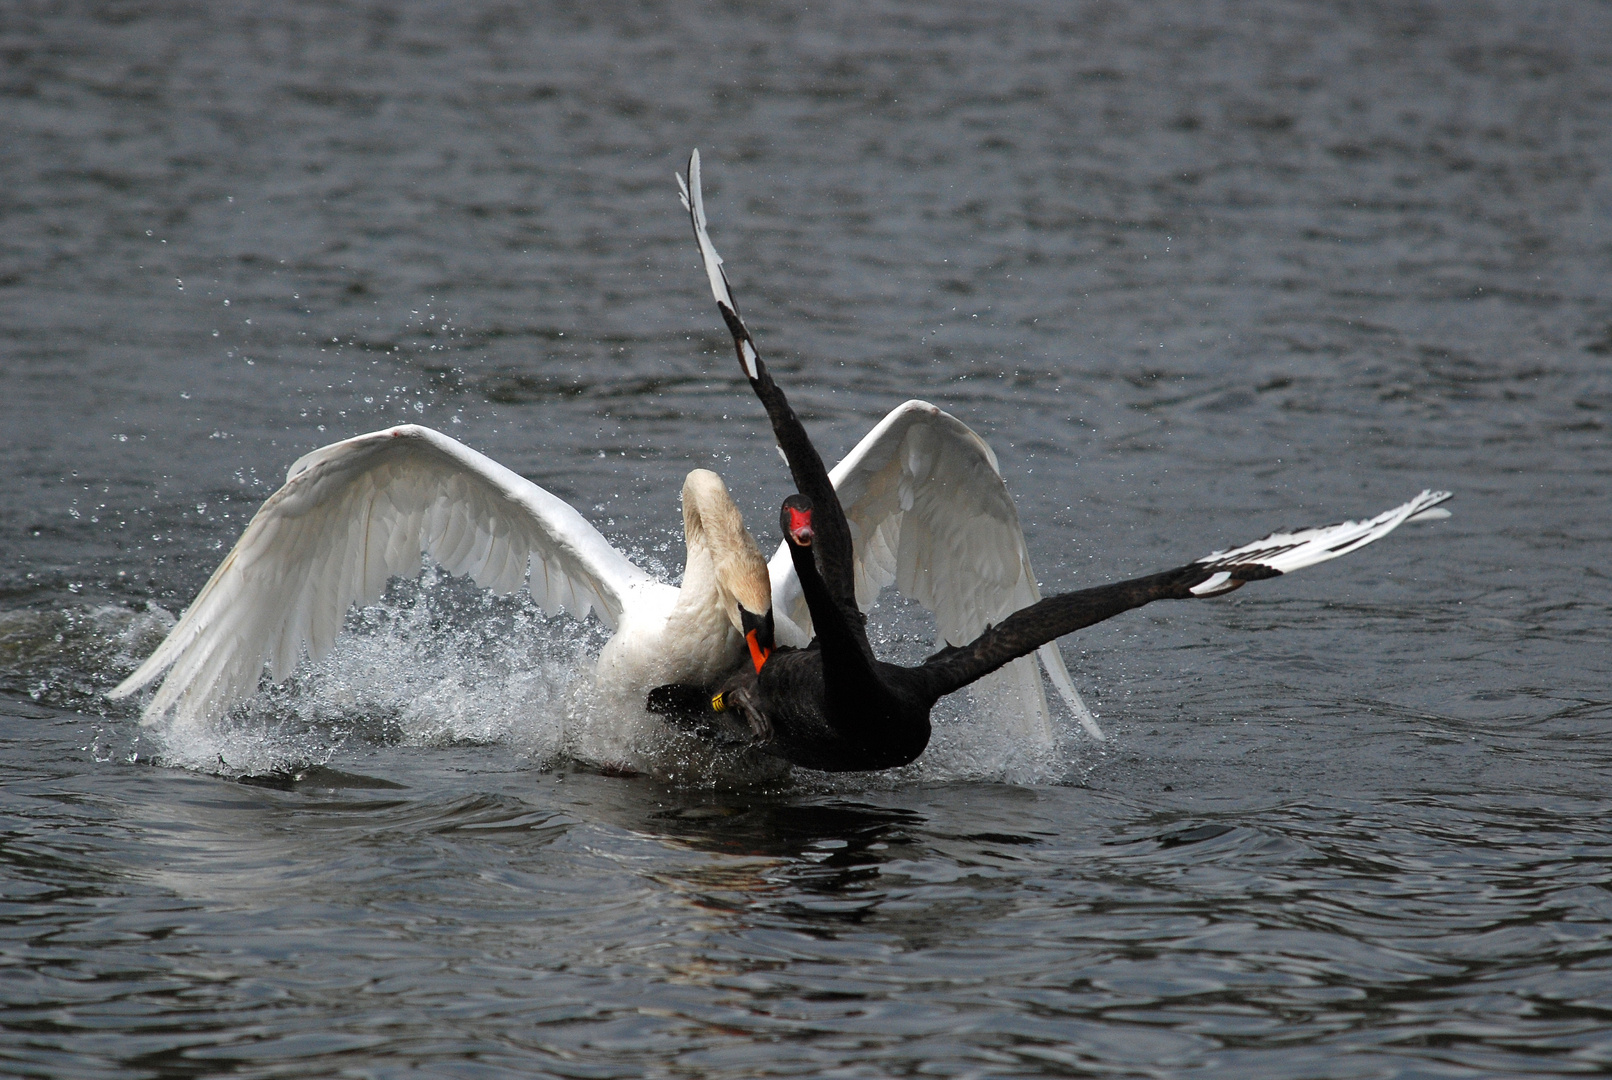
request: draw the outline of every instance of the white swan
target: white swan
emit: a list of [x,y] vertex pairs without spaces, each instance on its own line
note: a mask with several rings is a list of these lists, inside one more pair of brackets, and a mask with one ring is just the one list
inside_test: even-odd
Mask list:
[[[440,432],[410,424],[337,442],[299,458],[165,640],[109,697],[124,698],[163,677],[142,715],[146,724],[168,717],[175,729],[206,726],[255,693],[266,664],[273,682],[287,678],[305,650],[315,661],[328,654],[351,605],[375,603],[390,576],[417,574],[423,554],[497,592],[514,591],[526,580],[539,607],[585,619],[591,611],[615,631],[598,660],[598,690],[641,710],[648,688],[669,683],[709,684],[744,659],[770,647],[769,607],[777,609],[782,643],[805,645],[811,626],[787,553],[779,552],[770,596],[768,570],[719,476],[703,469],[690,472],[682,493],[688,559],[681,589],[658,582],[615,548],[573,508],[547,491]],[[835,469],[834,478],[858,535],[858,598],[867,608],[891,582],[936,614],[943,636],[965,640],[988,623],[1038,598],[1017,516],[989,446],[965,425],[932,405],[912,400],[890,413]],[[1035,661],[1025,659],[1005,670],[979,699],[989,715],[1043,745],[1052,735]],[[1053,646],[1041,658],[1081,721],[1100,738]]]
[[[759,671],[777,636],[783,644],[805,647],[812,637],[811,621],[786,546],[781,545],[768,570],[719,476],[703,469],[689,473],[683,491],[687,561],[681,589],[657,582],[618,551],[568,504],[483,455],[432,429],[408,424],[331,444],[299,458],[165,640],[109,697],[125,698],[162,677],[142,716],[148,725],[167,715],[176,727],[200,727],[255,694],[266,664],[275,683],[288,677],[305,650],[315,661],[328,654],[352,604],[373,604],[391,576],[417,574],[423,554],[497,592],[514,591],[530,575],[530,593],[541,608],[585,619],[591,610],[615,631],[598,660],[598,689],[641,709],[648,689],[665,684],[709,685],[749,655]],[[944,641],[970,641],[992,623],[1040,599],[1015,507],[989,445],[963,423],[927,402],[912,400],[889,413],[830,474],[854,535],[856,600],[866,612],[890,583],[934,614]],[[1036,660],[1023,656],[972,687],[977,711],[1038,747],[1052,745],[1052,726]],[[1036,654],[1082,726],[1099,741],[1103,735],[1072,683],[1055,643]],[[717,254],[697,227],[713,290],[727,291]],[[690,174],[698,192],[698,152]]]
[[530,594],[543,609],[585,618],[591,610],[616,631],[599,657],[600,687],[618,695],[636,695],[640,706],[648,687],[668,682],[709,682],[741,662],[749,648],[771,649],[767,568],[719,476],[704,469],[690,472],[683,487],[683,510],[688,557],[681,589],[659,582],[631,562],[562,499],[434,429],[408,425],[351,438],[314,451],[293,463],[284,486],[268,498],[201,592],[159,647],[108,696],[125,698],[168,672],[142,715],[147,724],[169,714],[176,726],[205,725],[255,693],[266,662],[275,682],[287,677],[305,650],[317,661],[329,652],[351,605],[375,603],[390,576],[417,574],[423,551],[452,573],[468,573],[478,584],[502,593],[519,588],[530,572]]

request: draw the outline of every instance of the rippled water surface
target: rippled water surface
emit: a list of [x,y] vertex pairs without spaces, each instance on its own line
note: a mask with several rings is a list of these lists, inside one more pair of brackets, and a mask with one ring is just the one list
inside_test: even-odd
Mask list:
[[[1308,1078],[1576,1073],[1612,1069],[1612,715],[1608,624],[1612,283],[1612,9],[1597,4],[310,4],[10,4],[0,18],[0,1074],[32,1077],[1181,1075]],[[102,697],[161,637],[293,459],[317,445],[409,419],[444,429],[566,498],[657,574],[681,572],[678,484],[696,464],[721,470],[753,524],[771,522],[786,480],[711,307],[670,178],[694,145],[704,151],[713,227],[758,340],[830,459],[905,397],[933,399],[983,433],[999,454],[1045,588],[1072,588],[1165,567],[1278,527],[1373,513],[1430,486],[1456,490],[1451,520],[1406,528],[1366,552],[1214,602],[1152,606],[1064,640],[1064,653],[1111,739],[1092,743],[1067,716],[1053,760],[1029,755],[952,704],[922,762],[892,775],[747,779],[690,762],[661,776],[601,776],[573,750],[595,716],[586,672],[605,633],[430,573],[353,619],[339,649],[204,738],[170,738]],[[912,611],[887,602],[878,618],[887,655],[920,656],[930,633]]]

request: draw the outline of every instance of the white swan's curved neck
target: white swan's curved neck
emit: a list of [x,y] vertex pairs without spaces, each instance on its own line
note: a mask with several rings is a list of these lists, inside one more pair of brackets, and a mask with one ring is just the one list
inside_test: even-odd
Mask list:
[[770,584],[766,564],[721,479],[713,472],[701,469],[690,471],[683,488],[683,511],[688,555],[683,590],[720,603],[735,629],[742,630],[739,612],[740,605],[759,616],[771,606]]
[[759,615],[770,609],[771,591],[766,565],[720,478],[705,469],[690,472],[682,491],[687,555],[683,579],[673,601],[640,621],[629,621],[600,657],[600,673],[644,683],[708,682],[731,670],[746,654],[740,605]]

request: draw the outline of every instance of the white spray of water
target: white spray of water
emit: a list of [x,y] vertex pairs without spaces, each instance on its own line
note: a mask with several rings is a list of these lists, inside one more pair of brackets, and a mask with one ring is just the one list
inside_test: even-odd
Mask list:
[[[711,747],[643,712],[642,705],[595,693],[593,663],[609,632],[597,623],[547,617],[522,593],[499,599],[432,569],[415,582],[394,582],[380,604],[352,614],[331,655],[317,663],[304,662],[287,682],[264,691],[216,725],[180,730],[159,724],[146,732],[156,760],[167,765],[235,775],[267,775],[330,762],[337,753],[382,745],[428,747],[467,743],[497,745],[536,765],[575,761],[609,769],[645,773],[696,786],[741,784],[780,778],[788,769],[773,758]],[[835,778],[795,771],[797,783],[829,788],[966,780],[1029,783],[1068,780],[1088,749],[1067,717],[1052,748],[1027,746],[1013,733],[972,720],[967,694],[939,703],[930,747],[917,763],[874,779],[860,774]],[[874,645],[883,654],[909,663],[921,656],[932,631],[906,607],[886,610]],[[132,667],[144,651],[129,645],[161,628],[147,615],[135,625],[125,608],[102,611],[103,630],[122,643],[112,667]]]

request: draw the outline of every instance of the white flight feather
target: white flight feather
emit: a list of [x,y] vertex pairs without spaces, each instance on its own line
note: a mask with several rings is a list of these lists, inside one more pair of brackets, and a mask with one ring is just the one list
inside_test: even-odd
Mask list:
[[[912,399],[889,413],[829,474],[854,534],[856,601],[865,612],[890,584],[934,614],[941,636],[951,644],[967,644],[994,623],[1041,598],[1015,507],[990,446],[966,425],[932,404]],[[977,709],[994,721],[1048,746],[1053,732],[1036,660],[1025,656],[969,687]],[[776,637],[779,643],[804,647],[812,636],[812,622],[786,547],[781,546],[770,562]],[[1086,731],[1095,739],[1105,738],[1075,688],[1055,643],[1037,650],[1040,662]]]
[[[1433,509],[1453,496],[1450,492],[1425,490],[1412,500],[1367,520],[1343,522],[1314,528],[1277,532],[1240,547],[1211,553],[1195,562],[1211,568],[1257,565],[1285,574],[1342,556],[1385,536],[1407,521],[1430,520],[1448,516],[1448,512]],[[1210,596],[1240,587],[1229,572],[1222,570],[1191,590],[1196,596]]]
[[[686,184],[682,176],[677,177],[683,206],[690,214],[703,264],[716,302],[737,317],[737,309],[723,268],[723,260],[716,251],[707,231],[707,221],[703,203],[699,153],[696,148],[691,154],[688,167],[689,175]],[[758,377],[757,354],[749,340],[742,340],[739,347],[746,376],[752,379]]]
[[425,552],[451,573],[467,573],[482,586],[506,593],[520,587],[530,565],[532,597],[545,609],[584,618],[591,610],[614,629],[621,618],[630,592],[664,588],[614,548],[570,505],[496,462],[437,431],[410,425],[355,437],[314,451],[291,465],[285,485],[264,503],[234,547],[162,645],[109,695],[123,698],[167,673],[144,713],[147,723],[171,711],[177,724],[194,724],[217,716],[255,692],[266,662],[275,681],[287,676],[305,652],[316,660],[328,653],[352,604],[375,603],[390,576],[417,574]]

